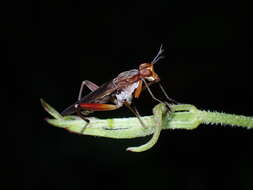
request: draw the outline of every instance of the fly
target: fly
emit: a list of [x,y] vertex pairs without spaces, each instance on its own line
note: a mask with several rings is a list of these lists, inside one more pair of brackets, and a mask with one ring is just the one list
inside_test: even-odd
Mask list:
[[[61,114],[64,115],[69,115],[75,113],[85,121],[87,122],[84,127],[82,131],[86,128],[89,123],[89,119],[85,117],[90,113],[96,111],[106,111],[118,109],[124,105],[130,109],[135,115],[138,119],[143,127],[146,128],[144,124],[140,118],[140,115],[135,107],[131,105],[133,97],[138,99],[142,91],[146,88],[150,94],[153,99],[161,103],[163,102],[157,98],[156,98],[149,87],[151,84],[158,83],[162,91],[167,99],[174,103],[178,103],[170,98],[168,96],[165,91],[161,85],[159,76],[155,73],[153,65],[165,56],[162,56],[163,50],[161,44],[159,51],[153,60],[149,63],[144,63],[140,64],[138,69],[134,69],[120,73],[119,75],[110,81],[98,86],[90,81],[86,80],[82,82],[79,93],[77,101],[73,104],[64,110]],[[88,87],[92,91],[87,95],[82,98],[82,92],[84,86]]]

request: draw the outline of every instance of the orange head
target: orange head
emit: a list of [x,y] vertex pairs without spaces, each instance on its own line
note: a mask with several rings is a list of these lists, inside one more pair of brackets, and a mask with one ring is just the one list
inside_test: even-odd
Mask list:
[[151,63],[144,63],[139,66],[139,71],[141,78],[147,79],[149,81],[159,81],[160,79],[158,75],[154,72],[153,64]]

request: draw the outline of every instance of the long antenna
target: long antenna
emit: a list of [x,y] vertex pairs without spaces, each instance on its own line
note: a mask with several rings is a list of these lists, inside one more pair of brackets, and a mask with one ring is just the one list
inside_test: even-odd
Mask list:
[[162,56],[163,51],[164,53],[163,45],[161,44],[159,51],[155,57],[152,61],[151,64],[154,64],[159,61],[159,60],[164,58],[164,56]]

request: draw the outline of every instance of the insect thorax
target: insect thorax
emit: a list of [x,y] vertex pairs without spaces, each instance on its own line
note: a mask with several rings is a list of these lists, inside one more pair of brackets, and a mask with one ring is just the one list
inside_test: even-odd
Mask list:
[[139,82],[138,81],[134,83],[133,83],[117,92],[115,96],[116,96],[116,104],[119,104],[117,105],[122,106],[123,103],[126,102],[130,104],[131,104],[133,95],[133,93],[138,86]]

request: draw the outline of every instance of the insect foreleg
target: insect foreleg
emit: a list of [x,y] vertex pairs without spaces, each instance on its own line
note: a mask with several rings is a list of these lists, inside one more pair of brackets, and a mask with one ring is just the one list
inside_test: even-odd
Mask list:
[[143,78],[142,80],[144,83],[146,87],[152,98],[160,103],[164,103],[164,102],[155,97],[150,88],[149,87],[149,86],[145,80]]
[[160,99],[156,98],[149,87],[149,86],[145,80],[143,78],[142,80],[144,83],[152,98],[160,103],[162,103],[166,104],[169,110],[170,110],[170,104],[169,106],[168,102],[159,100]]
[[164,95],[170,102],[175,104],[179,104],[180,103],[175,100],[169,97],[163,87],[159,81],[159,86]]

